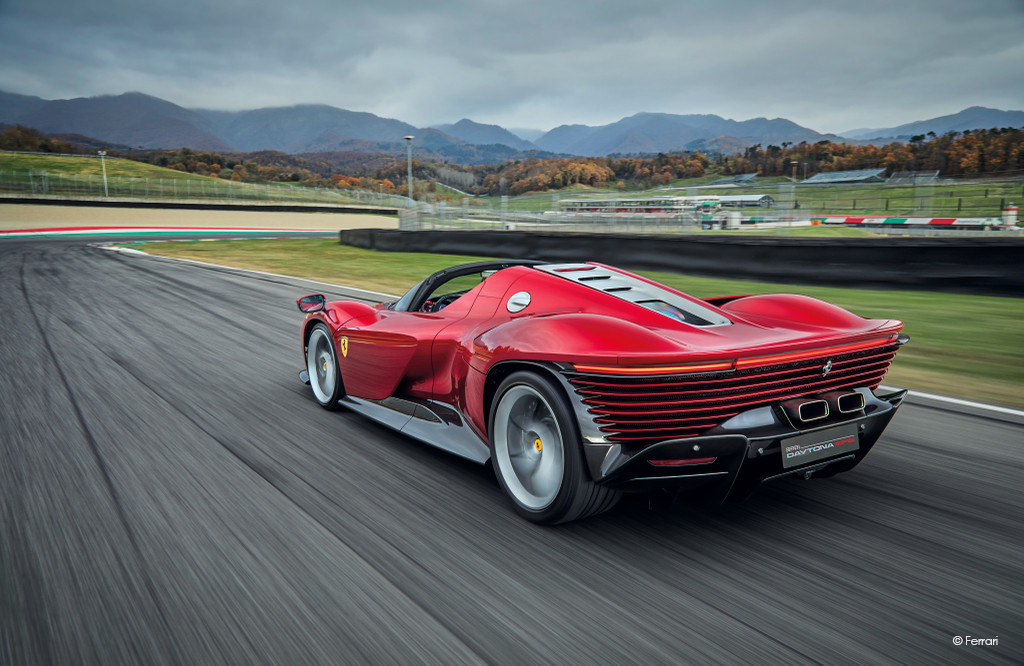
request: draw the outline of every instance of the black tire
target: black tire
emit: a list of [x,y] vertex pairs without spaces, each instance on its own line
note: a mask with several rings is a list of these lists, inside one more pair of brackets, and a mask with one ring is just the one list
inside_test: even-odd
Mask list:
[[492,449],[491,460],[497,479],[519,515],[533,522],[544,524],[566,523],[600,513],[614,507],[620,496],[620,492],[595,484],[590,478],[584,462],[581,439],[575,418],[562,390],[548,378],[532,372],[520,371],[509,376],[499,386],[490,411],[489,432]]
[[344,390],[333,339],[330,331],[326,325],[318,322],[314,325],[306,344],[305,354],[306,358],[306,367],[314,397],[323,408],[335,411],[338,407],[338,401],[344,394]]

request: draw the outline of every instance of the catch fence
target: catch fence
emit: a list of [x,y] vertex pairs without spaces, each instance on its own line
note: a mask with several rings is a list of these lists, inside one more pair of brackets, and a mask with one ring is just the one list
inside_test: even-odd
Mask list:
[[289,203],[316,203],[342,205],[370,205],[402,209],[409,205],[408,197],[365,190],[308,187],[277,183],[249,183],[207,178],[150,178],[104,177],[98,174],[76,174],[50,173],[43,171],[8,171],[0,171],[0,195],[24,197],[95,200],[110,199],[233,201],[242,201]]
[[497,210],[559,213],[562,207],[562,199],[603,199],[678,196],[688,197],[745,195],[756,196],[769,195],[775,204],[767,209],[760,206],[748,206],[737,208],[745,217],[763,215],[768,211],[774,217],[839,215],[941,217],[1000,217],[1002,210],[1012,204],[1024,204],[1024,177],[1014,175],[1000,178],[946,179],[936,182],[916,182],[897,184],[808,185],[788,183],[739,187],[664,187],[643,192],[595,191],[566,194],[551,193],[481,199],[482,206]]
[[711,217],[692,212],[669,215],[640,214],[636,215],[607,215],[584,213],[513,211],[502,208],[498,210],[469,206],[469,199],[463,199],[462,205],[449,205],[442,201],[434,204],[417,203],[416,207],[400,209],[400,230],[421,230],[440,229],[463,230],[568,231],[599,233],[679,233],[696,232]]

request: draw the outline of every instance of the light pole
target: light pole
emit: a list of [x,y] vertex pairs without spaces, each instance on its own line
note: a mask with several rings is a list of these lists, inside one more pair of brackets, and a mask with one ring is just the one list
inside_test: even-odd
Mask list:
[[411,149],[411,142],[415,137],[410,135],[403,138],[407,141],[407,161],[408,173],[407,175],[410,206],[413,206],[413,185],[412,172]]
[[109,197],[107,182],[107,176],[105,166],[105,159],[106,151],[101,149],[98,153],[100,157],[102,169],[104,186],[104,196]]

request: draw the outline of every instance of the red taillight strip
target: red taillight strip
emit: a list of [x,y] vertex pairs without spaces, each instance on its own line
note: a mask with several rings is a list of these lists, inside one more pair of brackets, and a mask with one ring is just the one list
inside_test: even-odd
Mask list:
[[678,459],[660,459],[648,460],[649,464],[656,466],[677,466],[696,465],[709,464],[716,461],[718,457],[706,457],[704,458]]
[[611,375],[637,376],[642,375],[683,374],[687,373],[696,374],[731,370],[734,366],[732,361],[710,363],[670,366],[625,367],[621,366],[602,366],[573,364],[575,371]]
[[894,342],[895,336],[872,340],[833,347],[761,357],[740,359],[736,361],[736,369],[788,363],[813,358],[821,358],[850,353],[857,351],[890,344]]

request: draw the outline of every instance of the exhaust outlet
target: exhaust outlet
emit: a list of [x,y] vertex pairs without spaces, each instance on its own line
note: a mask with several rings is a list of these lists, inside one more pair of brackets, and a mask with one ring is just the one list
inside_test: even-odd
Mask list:
[[782,406],[792,420],[807,423],[816,421],[827,418],[829,414],[829,405],[827,401],[822,399],[797,399],[784,402]]
[[828,403],[824,400],[811,400],[801,403],[798,407],[798,416],[801,420],[806,422],[815,421],[826,418],[829,414],[829,408]]
[[855,392],[830,392],[823,396],[830,404],[834,406],[839,413],[843,414],[847,414],[859,412],[863,410],[865,406],[865,398],[861,393]]
[[863,395],[859,393],[849,393],[839,397],[837,404],[840,413],[851,413],[861,411],[865,408],[865,400]]

